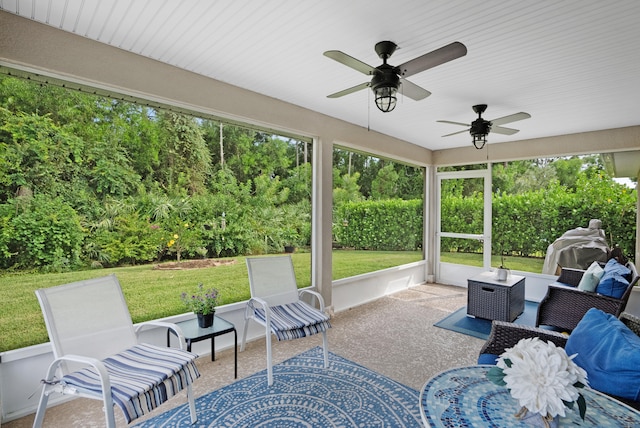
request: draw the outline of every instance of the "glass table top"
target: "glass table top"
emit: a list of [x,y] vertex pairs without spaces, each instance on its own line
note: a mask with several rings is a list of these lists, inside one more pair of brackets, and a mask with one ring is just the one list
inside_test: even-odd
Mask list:
[[213,324],[211,327],[203,328],[199,327],[198,323],[196,318],[176,323],[182,331],[185,338],[189,339],[206,336],[221,334],[234,330],[235,326],[222,318],[215,316]]
[[[531,427],[519,420],[514,415],[521,408],[505,387],[496,385],[487,379],[486,373],[492,366],[471,366],[451,369],[441,373],[428,381],[422,389],[420,397],[420,409],[425,426],[436,427]],[[581,391],[587,402],[587,410],[585,420],[581,420],[576,405],[573,409],[567,409],[566,417],[560,418],[559,427],[573,426],[578,427],[640,427],[640,412],[606,395],[592,389],[586,388]]]

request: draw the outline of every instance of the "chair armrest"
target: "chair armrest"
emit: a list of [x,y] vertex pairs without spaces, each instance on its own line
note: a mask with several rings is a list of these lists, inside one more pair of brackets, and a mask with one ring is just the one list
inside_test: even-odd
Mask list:
[[640,336],[640,318],[627,312],[623,312],[620,316],[620,320],[631,330],[637,335]]
[[500,355],[508,348],[515,346],[521,339],[527,338],[538,337],[542,340],[552,342],[557,346],[564,348],[568,337],[561,333],[545,329],[494,320],[492,323],[492,329],[489,337],[480,351],[480,354],[491,354]]
[[557,280],[557,282],[568,285],[574,287],[578,286],[585,272],[586,271],[578,269],[570,268],[562,268],[561,273]]
[[324,300],[321,294],[313,290],[307,289],[301,289],[297,292],[301,298],[304,294],[309,294],[316,298],[318,301],[320,311],[323,312],[325,311],[325,307]]
[[182,331],[179,326],[173,323],[166,322],[160,321],[147,321],[137,325],[134,329],[135,334],[138,338],[140,332],[147,329],[152,328],[158,328],[156,327],[166,328],[173,331],[177,337],[180,344],[180,350],[186,350],[186,342]]
[[598,294],[593,292],[589,292],[574,288],[550,285],[544,298],[539,304],[536,325],[547,325],[557,327],[566,331],[570,331],[574,329],[587,311],[591,308],[596,308],[618,317],[627,303],[623,300]]
[[[75,387],[71,385],[65,386],[61,383],[54,381],[55,373],[60,365],[65,361],[70,361],[87,365],[93,367],[98,373],[100,379],[102,390],[102,394],[90,394],[93,396],[101,396],[104,401],[104,405],[112,407],[113,405],[112,397],[111,393],[104,393],[111,390],[110,377],[102,361],[95,358],[73,354],[68,354],[57,358],[50,364],[45,378],[43,382],[51,385],[57,383],[59,387],[63,388],[66,394],[79,394]],[[83,391],[83,394],[88,394],[88,391]]]
[[[617,309],[622,304],[622,300],[617,298],[596,293],[582,290],[575,288],[550,285],[549,288],[550,293],[555,294],[554,298],[559,298],[556,296],[563,296],[560,297],[568,300],[564,300],[565,304],[576,300],[586,301],[589,304],[606,312],[608,308]],[[619,313],[609,312],[617,316],[619,315]]]
[[247,307],[249,307],[252,309],[256,306],[253,304],[256,304],[260,306],[266,311],[269,307],[268,303],[263,299],[258,297],[253,297],[249,299],[247,303]]
[[253,297],[248,300],[245,308],[245,312],[244,316],[245,322],[249,319],[254,317],[254,313],[256,306],[261,306],[265,313],[265,318],[267,325],[270,325],[270,317],[271,317],[269,305],[264,299],[257,297]]

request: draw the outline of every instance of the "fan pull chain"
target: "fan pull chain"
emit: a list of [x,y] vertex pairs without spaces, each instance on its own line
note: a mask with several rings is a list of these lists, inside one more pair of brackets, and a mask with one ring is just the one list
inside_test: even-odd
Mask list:
[[367,109],[367,130],[369,133],[370,129],[370,108],[371,104],[370,99],[371,91],[366,91],[368,92]]

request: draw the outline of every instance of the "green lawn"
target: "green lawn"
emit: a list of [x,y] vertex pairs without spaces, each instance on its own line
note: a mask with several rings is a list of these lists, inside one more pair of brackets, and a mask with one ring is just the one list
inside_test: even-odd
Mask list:
[[[34,292],[38,289],[115,273],[120,282],[134,323],[161,318],[186,312],[179,296],[184,291],[194,291],[200,282],[220,290],[221,305],[247,300],[250,296],[248,277],[244,257],[234,257],[236,264],[189,270],[159,270],[149,265],[61,273],[39,274],[0,274],[0,352],[46,342],[48,338],[38,302]],[[334,252],[333,279],[343,278],[421,260],[421,252],[337,251]],[[310,285],[310,253],[298,252],[292,255],[298,284],[301,288]]]
[[[540,273],[542,272],[544,262],[544,258],[518,257],[506,256],[504,260],[505,267],[514,270],[527,272]],[[472,266],[482,267],[482,255],[473,253],[441,253],[441,260],[445,262],[461,264]],[[501,260],[499,256],[492,256],[491,266],[496,267],[500,266]]]
[[[248,278],[244,257],[234,257],[235,264],[188,270],[164,270],[154,269],[154,265],[149,265],[60,273],[38,274],[0,274],[0,352],[46,342],[48,339],[40,308],[34,292],[37,288],[43,288],[115,273],[121,283],[134,323],[161,318],[187,312],[180,299],[180,293],[194,291],[200,282],[220,290],[221,305],[247,300],[250,296]],[[333,254],[333,280],[340,279],[421,260],[422,256],[420,252],[351,251],[337,249]],[[310,286],[310,253],[298,252],[292,255],[299,287]],[[534,272],[541,272],[543,259],[509,257],[504,262],[510,269]],[[477,266],[482,266],[482,257],[478,254],[447,253],[442,255],[442,261]],[[501,260],[495,256],[491,265],[498,266]]]

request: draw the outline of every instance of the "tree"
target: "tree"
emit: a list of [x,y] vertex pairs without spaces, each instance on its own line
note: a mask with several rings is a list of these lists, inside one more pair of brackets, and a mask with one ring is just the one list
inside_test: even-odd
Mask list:
[[584,159],[576,156],[569,158],[563,158],[557,159],[550,164],[550,166],[555,172],[555,174],[560,184],[565,186],[569,189],[574,190],[576,189],[576,183],[580,172],[584,164]]
[[114,130],[118,130],[117,136],[111,139],[111,143],[118,146],[125,151],[133,170],[144,180],[151,180],[154,172],[160,166],[160,153],[162,142],[160,124],[157,118],[158,112],[147,107],[130,103],[120,102],[114,112],[118,112],[117,121],[114,125]]
[[373,181],[371,187],[371,199],[392,199],[398,197],[398,188],[399,174],[396,172],[393,164],[389,164],[379,170],[377,176]]
[[360,188],[358,182],[360,175],[358,172],[351,175],[346,175],[338,176],[339,172],[337,169],[334,169],[334,176],[333,203],[334,207],[347,202],[355,202],[363,199],[363,198],[360,192]]
[[294,168],[288,176],[282,180],[282,185],[288,189],[289,189],[288,203],[297,203],[303,201],[311,201],[311,195],[312,169],[310,163],[304,163],[298,167]]
[[401,198],[406,200],[415,199],[424,199],[424,168],[417,167],[398,163],[394,163],[395,170],[398,174],[398,194]]
[[80,173],[83,160],[83,152],[84,144],[80,139],[54,124],[49,117],[23,113],[19,112],[15,114],[5,109],[0,108],[0,185],[0,201],[4,201],[16,194],[19,188],[26,188],[35,193],[41,193],[53,196],[61,194],[68,183],[76,179]]
[[194,118],[185,115],[169,112],[161,112],[160,117],[160,125],[164,141],[160,151],[160,165],[156,175],[163,188],[176,196],[185,192],[190,195],[205,192],[205,183],[210,173],[211,156],[199,127]]

